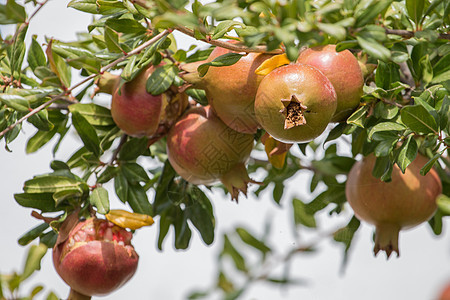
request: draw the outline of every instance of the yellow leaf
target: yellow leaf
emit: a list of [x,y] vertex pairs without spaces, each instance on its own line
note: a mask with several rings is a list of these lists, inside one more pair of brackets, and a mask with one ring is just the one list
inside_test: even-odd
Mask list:
[[107,214],[105,215],[108,220],[113,223],[123,228],[128,228],[133,230],[138,229],[144,226],[151,226],[154,222],[153,218],[150,215],[129,212],[124,210],[116,209],[117,210],[112,210]]
[[272,56],[272,57],[266,60],[255,70],[255,74],[264,76],[268,74],[273,70],[281,66],[289,64],[290,62],[286,54],[280,54],[278,55]]
[[287,151],[283,152],[279,154],[273,154],[274,149],[279,147],[281,142],[275,140],[273,137],[269,136],[265,139],[264,143],[265,147],[265,151],[268,157],[269,162],[276,168],[279,169],[283,168],[286,159]]

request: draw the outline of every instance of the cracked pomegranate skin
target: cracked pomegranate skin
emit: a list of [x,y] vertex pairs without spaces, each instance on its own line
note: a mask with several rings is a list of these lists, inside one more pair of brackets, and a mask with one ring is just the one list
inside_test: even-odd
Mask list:
[[[79,223],[71,231],[68,239],[64,242],[54,247],[53,252],[53,261],[56,271],[65,282],[74,290],[86,296],[103,296],[109,294],[122,286],[129,281],[136,271],[138,264],[139,257],[130,243],[132,234],[124,229],[117,226],[105,220],[95,219],[90,219]],[[100,232],[102,227],[106,231],[105,236]],[[108,240],[95,240],[106,236]]]
[[[264,77],[259,86],[255,101],[255,109],[256,119],[265,130],[274,138],[282,142],[288,143],[307,142],[312,140],[317,137],[325,130],[331,119],[336,109],[336,94],[334,88],[329,80],[318,70],[312,66],[296,63],[277,68]],[[281,112],[285,107],[282,100],[290,100],[292,96],[296,97],[302,105],[306,107],[304,112],[305,124],[286,129],[284,128],[285,118]]]
[[327,45],[325,46],[320,46],[307,49],[300,54],[297,62],[313,66],[320,70],[331,82],[335,89],[337,96],[337,106],[336,111],[332,119],[333,123],[345,120],[355,109],[359,104],[363,94],[364,78],[360,67],[358,61],[350,51],[346,50],[337,53],[335,45]]
[[374,251],[385,250],[388,255],[393,251],[398,253],[398,234],[400,230],[416,226],[430,219],[437,209],[436,199],[442,192],[442,184],[436,171],[432,169],[424,176],[420,175],[420,169],[429,161],[426,157],[419,155],[407,168],[404,175],[396,164],[392,172],[392,181],[384,182],[373,176],[372,172],[376,159],[375,155],[370,155],[355,163],[348,176],[346,187],[346,197],[356,216],[360,219],[376,226],[375,246]]

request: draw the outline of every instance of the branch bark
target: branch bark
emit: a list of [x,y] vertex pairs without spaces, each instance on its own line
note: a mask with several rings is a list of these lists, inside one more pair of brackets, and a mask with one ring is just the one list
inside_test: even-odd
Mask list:
[[[401,36],[405,38],[411,38],[415,36],[415,32],[406,30],[388,29],[386,28],[385,30],[386,34],[391,34]],[[440,33],[438,37],[439,39],[443,39],[450,40],[450,33]]]

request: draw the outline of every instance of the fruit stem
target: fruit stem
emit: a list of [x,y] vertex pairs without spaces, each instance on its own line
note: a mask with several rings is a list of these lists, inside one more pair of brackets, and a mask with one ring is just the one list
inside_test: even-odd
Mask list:
[[90,300],[91,298],[91,296],[87,296],[80,293],[71,288],[70,291],[69,295],[67,300]]

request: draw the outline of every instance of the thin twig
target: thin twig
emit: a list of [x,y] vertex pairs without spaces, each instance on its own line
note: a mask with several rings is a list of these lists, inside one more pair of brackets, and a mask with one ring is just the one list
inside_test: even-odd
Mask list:
[[112,165],[117,158],[118,155],[122,147],[125,143],[127,141],[128,135],[124,134],[123,134],[120,140],[118,147],[116,148],[110,161],[110,165]]
[[[387,29],[387,27],[385,30],[386,34],[391,34],[400,36],[406,38],[411,38],[415,36],[415,32],[406,30],[391,29]],[[439,40],[440,39],[443,39],[450,40],[450,33],[442,33],[438,35]]]
[[[74,89],[93,79],[99,75],[99,74],[92,74],[71,87],[65,91],[56,96],[52,97],[52,99],[46,102],[34,109],[14,123],[9,126],[4,130],[0,134],[0,138],[5,134],[30,117],[34,115],[47,107],[56,101],[71,93]],[[100,73],[101,74],[133,55],[140,53],[142,50],[151,45],[172,31],[166,30],[157,35],[151,39],[142,44],[125,55],[119,58],[102,68],[101,67]]]
[[[197,39],[199,40],[208,43],[212,45],[217,46],[231,50],[237,52],[242,52],[249,53],[253,52],[257,53],[280,54],[284,53],[284,49],[278,49],[270,51],[267,50],[267,47],[263,46],[259,46],[252,48],[237,44],[234,44],[218,40],[213,40],[209,38],[205,38],[207,39]],[[194,37],[194,31],[188,28],[181,26],[177,26],[175,29],[189,36]]]

